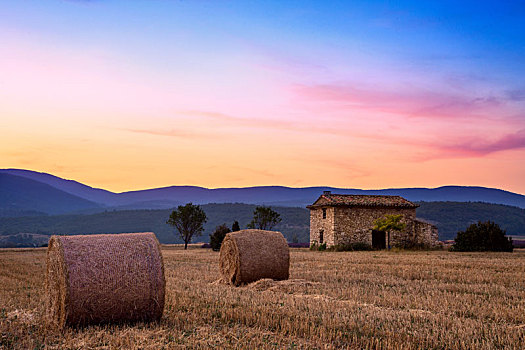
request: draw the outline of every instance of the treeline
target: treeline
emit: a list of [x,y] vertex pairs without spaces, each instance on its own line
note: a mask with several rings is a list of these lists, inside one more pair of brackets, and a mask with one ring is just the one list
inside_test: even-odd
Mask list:
[[440,240],[449,240],[454,239],[459,231],[464,231],[467,227],[480,221],[492,221],[499,225],[509,235],[525,235],[525,209],[512,206],[479,202],[419,202],[420,207],[417,210],[417,216],[435,223],[438,227]]
[[[174,234],[173,228],[165,223],[173,209],[164,209],[160,210],[138,210],[108,211],[96,214],[84,215],[37,216],[6,218],[0,218],[0,235],[10,235],[22,232],[42,234],[88,234],[134,232],[154,232],[162,243],[181,243],[180,239]],[[239,223],[241,228],[245,228],[252,218],[256,205],[238,204],[207,204],[201,206],[205,212],[208,220],[204,226],[205,230],[203,236],[195,237],[194,241],[209,242],[209,235],[214,231],[215,227],[224,223],[230,227],[236,219]],[[309,242],[309,214],[307,209],[286,207],[272,207],[281,215],[282,221],[275,229],[282,232],[289,242]]]
[[[166,224],[172,209],[160,210],[138,210],[108,211],[100,213],[87,215],[33,216],[9,218],[0,218],[0,235],[11,235],[21,233],[34,233],[47,235],[54,234],[79,234],[137,232],[150,231],[155,232],[161,243],[182,243],[175,234],[172,227]],[[454,239],[458,231],[464,230],[472,223],[489,220],[495,222],[510,235],[525,235],[525,209],[503,205],[474,202],[421,202],[416,215],[438,225],[440,240]],[[241,228],[245,228],[252,218],[256,205],[238,204],[207,204],[202,206],[208,218],[203,236],[194,238],[194,241],[209,242],[209,235],[214,231],[215,227],[225,223],[229,228],[236,219]],[[280,207],[272,207],[281,215],[282,221],[275,229],[282,232],[289,242],[309,242],[309,211],[304,208]]]

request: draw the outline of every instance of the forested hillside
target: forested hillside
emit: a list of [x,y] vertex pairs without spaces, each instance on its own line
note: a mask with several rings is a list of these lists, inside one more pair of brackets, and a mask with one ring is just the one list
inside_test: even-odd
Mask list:
[[[96,214],[84,215],[35,216],[7,218],[0,218],[0,235],[12,235],[20,233],[55,234],[75,234],[132,232],[151,231],[155,232],[162,243],[173,243],[182,241],[175,235],[173,228],[165,223],[172,209],[160,210],[136,210],[108,211]],[[437,224],[441,240],[453,239],[458,231],[466,229],[470,224],[479,221],[493,220],[497,223],[511,235],[525,235],[525,209],[510,206],[475,202],[421,202],[417,212],[417,216]],[[215,227],[223,223],[230,227],[235,220],[239,221],[241,228],[245,228],[251,219],[255,205],[241,204],[207,204],[202,206],[208,218],[203,236],[195,237],[194,241],[207,242]],[[309,242],[309,211],[304,208],[282,207],[273,207],[282,216],[282,222],[275,229],[282,232],[289,242]],[[11,241],[22,241],[26,235],[11,237]]]
[[[174,232],[174,228],[165,223],[172,209],[165,209],[161,210],[136,210],[110,211],[88,215],[30,216],[32,217],[0,218],[0,235],[10,235],[19,233],[58,234],[120,233],[125,232],[135,232],[154,231],[162,243],[178,243],[182,242]],[[245,228],[252,218],[255,205],[239,204],[207,204],[202,206],[208,218],[203,236],[195,237],[194,241],[209,242],[209,236],[216,226],[225,223],[230,227],[236,219],[242,228]],[[303,208],[273,207],[280,214],[283,222],[274,229],[282,231],[288,241],[304,242],[308,241],[309,231],[309,218],[308,210]]]
[[480,221],[492,220],[501,226],[510,235],[525,235],[525,209],[506,205],[484,203],[480,202],[419,202],[420,206],[417,210],[417,216],[436,223],[438,227],[440,240],[454,239],[458,231],[463,231],[471,224]]

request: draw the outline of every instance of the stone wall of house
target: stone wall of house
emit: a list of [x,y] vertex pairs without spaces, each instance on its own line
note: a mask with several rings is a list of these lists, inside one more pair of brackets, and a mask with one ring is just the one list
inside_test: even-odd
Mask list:
[[439,244],[437,227],[416,218],[416,210],[411,208],[386,208],[332,207],[326,206],[326,218],[323,219],[323,212],[322,208],[310,209],[310,244],[321,243],[320,236],[320,231],[323,230],[323,243],[326,243],[328,247],[338,244],[347,244],[360,242],[372,245],[372,230],[375,221],[388,215],[403,215],[403,221],[406,226],[404,230],[397,232],[395,231],[390,233],[390,246],[403,246],[411,242],[429,247],[435,247]]
[[404,231],[391,235],[389,244],[394,245],[399,242],[402,238],[408,236],[412,230],[410,223],[416,217],[415,209],[407,208],[370,208],[348,207],[336,207],[335,212],[334,241],[338,244],[344,244],[360,242],[372,245],[372,230],[375,221],[388,215],[397,215],[402,214],[404,217],[403,221],[408,225]]
[[438,234],[438,230],[436,226],[421,220],[415,219],[413,223],[414,229],[414,235],[416,244],[422,245],[424,246],[433,248],[438,246],[439,244]]
[[[335,207],[326,207],[326,217],[327,218],[323,219],[323,212],[322,208],[310,209],[310,244],[315,244],[326,243],[328,247],[336,244],[334,238],[334,217]],[[320,231],[323,230],[323,242],[320,242]]]

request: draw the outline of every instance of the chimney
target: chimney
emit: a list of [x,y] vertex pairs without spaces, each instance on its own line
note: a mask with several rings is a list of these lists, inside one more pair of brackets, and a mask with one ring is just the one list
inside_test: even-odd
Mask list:
[[331,195],[331,191],[323,191],[323,195]]

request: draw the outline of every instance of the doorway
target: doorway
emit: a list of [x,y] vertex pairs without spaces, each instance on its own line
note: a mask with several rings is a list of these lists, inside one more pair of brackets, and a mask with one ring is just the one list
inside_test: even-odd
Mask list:
[[375,249],[386,249],[386,235],[385,231],[372,230],[372,248]]

